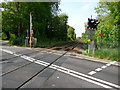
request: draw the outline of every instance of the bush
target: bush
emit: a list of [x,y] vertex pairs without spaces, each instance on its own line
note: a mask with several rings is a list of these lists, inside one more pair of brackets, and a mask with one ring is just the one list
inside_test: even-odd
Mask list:
[[22,38],[18,38],[14,35],[16,34],[10,34],[10,44],[17,45],[22,45],[23,43],[22,42]]
[[3,32],[2,33],[2,39],[5,40],[7,39],[7,35]]

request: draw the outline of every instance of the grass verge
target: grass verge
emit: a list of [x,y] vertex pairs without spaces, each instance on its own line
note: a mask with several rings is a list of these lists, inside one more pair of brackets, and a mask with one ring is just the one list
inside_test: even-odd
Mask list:
[[[119,52],[120,48],[113,48],[115,49],[107,48],[101,48],[103,49],[96,50],[95,53],[94,57],[96,57],[102,59],[106,59],[114,61],[119,61],[120,63],[120,54],[119,56],[120,53]],[[85,55],[92,56],[92,53],[88,54],[88,53],[83,54]]]

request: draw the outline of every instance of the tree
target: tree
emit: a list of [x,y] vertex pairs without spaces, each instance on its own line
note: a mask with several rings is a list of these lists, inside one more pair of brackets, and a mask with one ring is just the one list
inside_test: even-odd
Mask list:
[[68,33],[67,34],[69,39],[71,40],[75,40],[76,38],[75,29],[73,27],[69,26],[68,27],[68,31],[67,29]]
[[59,28],[60,34],[59,32],[60,37],[62,40],[66,40],[67,38],[67,27],[68,15],[67,15],[64,13],[63,13],[59,15],[60,20],[60,24]]
[[[16,34],[14,35],[18,38],[25,38],[26,34],[26,30],[29,30],[29,16],[30,12],[32,12],[33,22],[33,26],[35,27],[34,34],[35,32],[35,37],[37,37],[39,42],[41,40],[44,38],[51,38],[55,36],[49,36],[49,32],[52,33],[53,33],[54,29],[53,27],[50,27],[53,20],[53,17],[57,16],[57,14],[59,11],[59,5],[58,7],[59,3],[60,2],[46,2],[48,3],[42,2],[10,2],[6,3],[2,3],[2,7],[4,8],[4,11],[2,11],[2,20],[3,32],[5,32],[9,40],[10,36],[10,34]],[[56,27],[55,25],[54,27]]]
[[[26,31],[29,30],[30,26],[29,21],[30,17],[30,12],[32,12],[32,23],[35,29],[34,30],[34,37],[37,38],[38,42],[46,41],[55,39],[58,40],[67,40],[67,29],[68,15],[67,15],[64,13],[58,15],[60,11],[59,6],[60,3],[58,2],[10,2],[6,3],[2,3],[2,7],[4,8],[4,11],[2,11],[3,32],[7,35],[8,39],[12,40],[10,41],[15,41],[17,43],[21,43],[22,40],[23,42],[26,36]],[[73,40],[74,39],[76,38],[76,34],[74,33],[72,36]],[[12,39],[9,38],[13,37],[12,38]]]
[[97,9],[96,7],[95,9],[98,15],[97,19],[98,18],[100,22],[100,24],[98,26],[98,30],[96,32],[97,37],[95,38],[99,39],[97,41],[99,42],[100,41],[100,37],[99,35],[101,32],[101,30],[104,35],[105,33],[105,36],[101,39],[103,39],[103,43],[107,44],[108,43],[112,43],[107,45],[110,47],[114,47],[118,46],[118,43],[115,42],[117,42],[119,37],[118,38],[118,33],[120,26],[120,12],[119,14],[120,10],[120,2],[99,2],[98,7],[97,5]]

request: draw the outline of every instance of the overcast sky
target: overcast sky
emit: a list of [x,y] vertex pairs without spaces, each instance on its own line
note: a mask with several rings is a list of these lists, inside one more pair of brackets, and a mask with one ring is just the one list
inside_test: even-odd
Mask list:
[[61,0],[60,7],[61,11],[62,9],[61,13],[65,13],[67,14],[69,18],[68,19],[68,25],[69,25],[75,28],[75,30],[77,37],[81,36],[82,33],[85,32],[84,23],[87,22],[88,18],[90,18],[92,14],[92,18],[93,18],[95,19],[97,15],[95,12],[94,8],[96,7],[99,0]]

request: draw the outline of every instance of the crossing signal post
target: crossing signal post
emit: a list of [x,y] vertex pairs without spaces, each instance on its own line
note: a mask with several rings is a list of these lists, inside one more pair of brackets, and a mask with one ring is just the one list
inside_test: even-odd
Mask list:
[[31,47],[37,43],[37,38],[34,38],[34,32],[33,32],[35,29],[32,24],[32,13],[30,11],[30,36],[29,43],[31,48],[33,48]]
[[98,20],[94,19],[93,20],[91,16],[91,20],[89,17],[88,19],[87,28],[87,32],[86,32],[88,36],[88,40],[89,38],[88,43],[88,53],[90,53],[90,47],[92,47],[93,53],[94,56],[95,45],[96,47],[95,43],[96,45],[96,39],[95,41],[93,37],[95,33],[95,30],[97,30],[97,27],[100,22]]
[[90,48],[91,40],[90,39],[86,42],[88,42],[88,53],[90,53]]
[[32,49],[33,44],[34,45],[37,44],[37,38],[34,38],[34,34],[33,30],[35,30],[32,24],[32,13],[30,11],[30,30],[29,31],[27,30],[26,32],[25,45],[26,46],[29,44]]
[[32,13],[30,11],[30,42],[29,40],[30,44],[30,46],[32,49],[34,35],[33,30],[34,26],[33,28],[32,21]]

